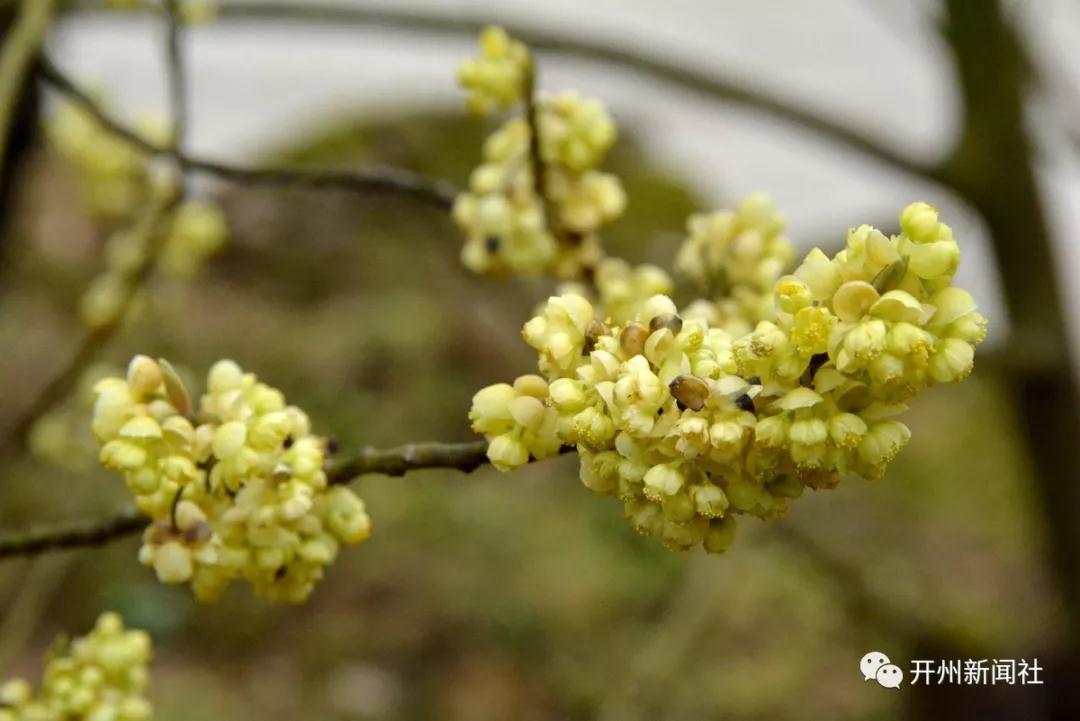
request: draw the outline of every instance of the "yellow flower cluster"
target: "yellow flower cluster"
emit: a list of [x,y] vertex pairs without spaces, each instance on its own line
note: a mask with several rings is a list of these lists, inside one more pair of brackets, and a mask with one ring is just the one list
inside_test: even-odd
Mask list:
[[126,630],[120,617],[113,612],[101,615],[91,633],[73,641],[62,651],[56,653],[47,661],[41,687],[36,694],[28,681],[15,678],[0,685],[0,721],[148,721],[153,715],[152,707],[144,695],[149,679],[147,667],[152,654],[151,640],[144,631]]
[[490,26],[482,31],[479,40],[480,56],[460,64],[457,73],[458,82],[467,92],[467,104],[470,111],[479,114],[485,114],[497,108],[507,110],[522,100],[531,62],[529,50],[524,44],[511,38],[502,28]]
[[749,332],[759,321],[771,319],[775,316],[772,294],[773,284],[794,260],[794,249],[783,234],[785,220],[765,193],[754,193],[744,199],[734,211],[723,210],[691,216],[687,224],[688,236],[679,250],[675,260],[676,271],[693,282],[706,298],[686,309],[687,315],[704,317],[714,326],[723,328],[736,336]]
[[192,415],[188,393],[171,365],[137,355],[128,366],[126,378],[110,378],[97,383],[92,430],[102,444],[100,459],[105,466],[122,474],[140,509],[153,520],[145,532],[139,560],[154,569],[162,583],[190,583],[197,598],[213,602],[235,579],[252,582],[256,594],[269,599],[297,603],[306,599],[343,544],[357,544],[369,536],[370,523],[362,501],[346,486],[329,486],[323,469],[326,440],[311,433],[308,418],[299,408],[287,405],[281,392],[262,383],[228,359],[211,367],[197,417]]
[[[469,191],[458,195],[452,215],[466,236],[461,259],[474,272],[496,274],[551,274],[565,278],[578,277],[585,268],[593,268],[603,255],[596,231],[622,214],[627,199],[618,178],[597,169],[616,139],[617,129],[601,102],[568,92],[536,100],[534,110],[538,141],[534,149],[529,117],[516,117],[507,121],[484,142],[482,164],[471,173]],[[481,37],[482,58],[465,62],[458,76],[469,93],[469,106],[478,111],[512,107],[524,100],[532,85],[532,70],[527,49],[497,28],[488,28]]]
[[[974,348],[984,337],[986,324],[968,293],[950,285],[960,254],[951,232],[932,207],[918,202],[902,211],[900,235],[890,238],[867,225],[849,231],[846,248],[831,259],[815,248],[793,275],[778,278],[771,297],[776,307],[773,320],[763,320],[741,337],[700,318],[682,317],[669,297],[657,295],[644,302],[628,323],[601,316],[587,298],[572,293],[550,298],[541,313],[524,325],[523,338],[538,352],[540,373],[480,390],[469,414],[474,430],[490,438],[489,459],[503,471],[555,453],[564,445],[578,447],[582,482],[593,491],[621,499],[632,526],[678,550],[701,544],[710,552],[724,551],[733,539],[735,513],[775,519],[804,488],[829,488],[847,473],[878,479],[911,435],[906,426],[891,417],[906,409],[901,403],[932,384],[961,381],[972,369]],[[744,268],[761,270],[762,262],[749,260]]]

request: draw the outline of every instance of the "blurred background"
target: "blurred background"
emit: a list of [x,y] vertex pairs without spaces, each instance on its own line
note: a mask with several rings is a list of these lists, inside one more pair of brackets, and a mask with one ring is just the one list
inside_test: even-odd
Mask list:
[[[472,54],[477,27],[494,21],[536,42],[543,90],[575,89],[606,100],[623,133],[606,167],[624,179],[630,210],[604,237],[611,254],[668,266],[690,212],[731,206],[748,191],[768,190],[785,213],[798,250],[840,248],[847,227],[866,222],[895,231],[897,211],[913,199],[938,205],[964,250],[957,284],[972,290],[991,326],[971,379],[918,397],[907,418],[914,438],[882,482],[846,481],[836,491],[806,494],[776,523],[743,522],[734,549],[722,558],[674,554],[632,533],[615,503],[582,489],[573,457],[538,464],[511,475],[425,471],[402,478],[366,477],[355,484],[376,524],[371,541],[342,555],[305,607],[273,607],[239,586],[216,606],[197,606],[186,588],[163,587],[134,560],[138,541],[0,563],[0,676],[35,675],[51,637],[84,630],[107,607],[152,632],[157,649],[151,695],[160,719],[630,719],[974,718],[1070,719],[1080,717],[1080,403],[1076,391],[1080,250],[1080,6],[1068,0],[903,2],[647,0],[235,2],[184,38],[190,81],[191,154],[250,165],[345,168],[388,163],[464,186],[489,125],[466,115],[452,76],[457,62]],[[471,438],[465,414],[476,388],[526,372],[535,361],[517,331],[552,285],[538,281],[499,282],[472,277],[457,261],[461,240],[446,215],[405,199],[241,186],[199,177],[194,193],[220,202],[228,215],[229,244],[193,282],[153,279],[133,318],[98,352],[79,386],[0,459],[0,528],[4,533],[55,520],[105,517],[128,500],[121,480],[97,467],[87,425],[89,383],[138,352],[167,357],[198,375],[217,358],[230,357],[280,389],[343,447]],[[82,333],[74,307],[102,264],[103,225],[86,217],[75,174],[39,132],[58,96],[29,81],[0,178],[0,419],[16,419],[75,351]],[[162,20],[153,13],[120,14],[83,2],[69,4],[48,38],[47,52],[66,74],[102,95],[121,118],[166,117]],[[857,661],[869,650],[881,650],[907,671],[910,659],[1040,659],[1044,686],[883,687],[862,680]],[[10,28],[14,3],[0,4],[0,28]]]

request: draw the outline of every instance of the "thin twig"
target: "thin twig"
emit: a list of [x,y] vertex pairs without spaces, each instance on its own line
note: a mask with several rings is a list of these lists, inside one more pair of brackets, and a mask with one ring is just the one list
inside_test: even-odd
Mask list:
[[175,193],[152,201],[132,225],[132,232],[147,239],[147,246],[140,263],[124,276],[123,292],[116,310],[111,319],[86,333],[69,359],[44,387],[36,395],[28,408],[19,414],[0,441],[0,454],[23,443],[36,422],[69,394],[78,381],[83,370],[118,331],[140,289],[152,271],[165,235],[166,225],[179,198]]
[[311,171],[290,169],[268,169],[237,166],[197,157],[189,154],[156,145],[110,115],[92,98],[75,84],[47,56],[42,56],[38,69],[39,77],[89,114],[104,127],[139,150],[151,156],[171,157],[186,171],[198,172],[240,183],[304,188],[314,190],[333,189],[367,195],[386,194],[409,197],[444,211],[452,208],[457,191],[451,183],[439,180],[431,180],[399,168],[372,168],[358,171],[332,170]]
[[188,124],[187,79],[183,54],[183,35],[179,0],[164,0],[163,11],[166,22],[166,40],[165,47],[166,73],[173,123],[172,132],[172,149],[179,154],[186,148],[186,139]]
[[387,449],[363,448],[353,456],[327,462],[328,482],[337,484],[346,483],[360,475],[376,473],[392,476],[404,476],[408,471],[429,468],[449,468],[468,473],[489,462],[486,456],[487,442],[481,441],[458,443],[424,442],[407,444]]
[[40,50],[55,11],[56,0],[24,0],[14,26],[4,40],[0,53],[0,164],[5,157],[8,139],[24,83]]
[[137,508],[130,508],[122,511],[113,517],[104,520],[78,521],[32,529],[17,535],[12,535],[0,540],[0,560],[10,558],[32,556],[45,552],[65,549],[100,546],[134,533],[146,527],[148,521]]
[[52,598],[65,579],[73,559],[69,557],[55,556],[30,560],[25,574],[19,579],[19,587],[14,599],[0,618],[0,668],[9,668],[35,633],[40,622],[47,612]]
[[[506,23],[507,31],[534,49],[618,65],[703,96],[741,106],[809,130],[841,145],[873,158],[899,171],[940,182],[943,177],[938,163],[922,163],[883,143],[877,138],[838,120],[819,115],[784,98],[744,85],[733,79],[724,77],[713,68],[703,69],[688,67],[652,51],[586,36],[571,38],[529,26]],[[439,15],[431,11],[404,10],[390,4],[369,7],[312,0],[294,1],[254,0],[250,2],[223,5],[219,22],[234,20],[304,21],[337,26],[348,23],[400,31],[433,33],[452,36],[475,35],[488,21],[460,15]],[[74,2],[77,7],[93,6],[93,2]]]
[[546,200],[546,170],[542,155],[542,148],[539,119],[540,115],[539,104],[537,95],[538,77],[538,69],[534,58],[530,52],[526,69],[523,92],[526,112],[526,120],[529,127],[529,156],[535,194],[540,198]]
[[[489,462],[486,456],[487,442],[481,441],[459,443],[425,442],[407,444],[386,449],[364,448],[349,457],[327,462],[326,469],[331,484],[345,484],[362,475],[375,474],[402,476],[411,471],[426,469],[447,469],[470,473]],[[30,556],[53,550],[102,545],[137,532],[146,527],[149,522],[136,508],[129,508],[111,518],[94,521],[80,521],[39,528],[0,538],[0,560],[17,557]],[[574,450],[570,447],[562,449],[563,454]]]

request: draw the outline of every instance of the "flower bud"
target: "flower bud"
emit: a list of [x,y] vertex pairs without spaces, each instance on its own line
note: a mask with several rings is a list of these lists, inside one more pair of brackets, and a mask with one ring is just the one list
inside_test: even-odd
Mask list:
[[247,437],[247,427],[242,421],[231,421],[220,425],[214,433],[212,446],[214,454],[217,458],[225,460],[233,457],[243,448]]
[[974,348],[968,343],[962,340],[949,338],[942,341],[930,359],[929,370],[931,377],[939,383],[945,383],[956,382],[965,378],[969,375],[974,365]]
[[494,437],[490,442],[487,451],[488,458],[497,469],[506,471],[525,465],[529,459],[529,453],[527,447],[518,439],[508,433]]
[[736,521],[731,515],[710,521],[708,529],[705,533],[703,544],[706,551],[712,554],[724,553],[733,543],[736,529]]
[[127,370],[127,383],[133,395],[137,397],[144,397],[156,391],[162,384],[163,378],[161,369],[153,359],[143,355],[136,355],[129,364]]
[[645,491],[646,496],[653,500],[659,501],[666,497],[678,493],[685,483],[685,478],[676,463],[655,464],[647,471],[644,477]]

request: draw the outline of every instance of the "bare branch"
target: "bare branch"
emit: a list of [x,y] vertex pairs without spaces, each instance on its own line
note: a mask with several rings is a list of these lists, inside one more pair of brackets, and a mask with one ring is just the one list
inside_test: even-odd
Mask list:
[[75,351],[64,365],[37,394],[29,407],[16,418],[0,441],[0,453],[23,443],[35,423],[58,403],[67,396],[78,381],[83,370],[113,337],[122,325],[130,307],[154,266],[173,210],[179,199],[177,195],[171,194],[166,197],[155,199],[132,225],[132,232],[147,238],[147,250],[138,265],[124,275],[123,292],[117,310],[110,321],[95,328],[84,335]]
[[[430,442],[412,443],[385,449],[363,448],[351,456],[328,461],[325,468],[331,484],[345,484],[362,475],[379,474],[390,476],[402,476],[411,471],[426,469],[448,469],[469,473],[489,463],[486,456],[487,442],[481,441],[458,443]],[[135,508],[129,508],[110,518],[94,521],[81,521],[44,527],[0,538],[0,560],[17,557],[31,556],[54,550],[102,545],[135,533],[146,527],[150,521]],[[561,450],[564,454],[574,449],[568,447]]]
[[166,72],[173,123],[173,149],[177,152],[184,151],[188,125],[187,82],[182,46],[183,42],[179,0],[165,0],[163,7],[166,23]]
[[29,530],[19,535],[13,535],[0,539],[0,560],[11,558],[31,556],[50,551],[78,548],[101,546],[137,532],[146,527],[148,521],[137,508],[128,508],[109,519],[90,521],[79,521]]
[[[533,27],[511,23],[503,25],[509,32],[535,49],[619,65],[703,96],[744,107],[806,129],[902,172],[940,182],[942,177],[937,163],[921,163],[860,130],[802,107],[787,99],[746,86],[711,69],[706,71],[681,65],[659,54],[621,44],[581,36],[570,38]],[[439,15],[434,12],[405,10],[389,5],[370,7],[306,0],[302,2],[284,0],[265,0],[223,5],[221,21],[233,19],[285,20],[337,25],[348,23],[405,31],[417,31],[455,36],[475,35],[486,22],[461,15]]]
[[186,171],[198,172],[240,183],[276,186],[287,186],[317,190],[332,189],[364,194],[388,194],[409,197],[444,211],[451,209],[458,190],[448,181],[430,180],[400,168],[373,168],[357,171],[335,170],[310,171],[287,169],[266,169],[237,166],[200,158],[178,150],[158,146],[110,115],[92,98],[75,84],[47,57],[42,56],[38,70],[39,77],[78,106],[89,113],[104,127],[147,155],[171,157]]
[[391,476],[402,476],[412,470],[432,468],[448,468],[468,473],[489,462],[486,456],[487,441],[459,443],[425,442],[407,444],[387,449],[362,448],[354,456],[328,461],[327,472],[330,483],[337,484],[346,483],[363,474],[376,473]]

